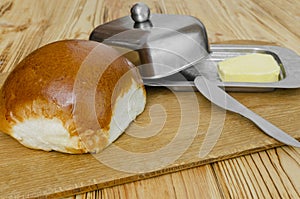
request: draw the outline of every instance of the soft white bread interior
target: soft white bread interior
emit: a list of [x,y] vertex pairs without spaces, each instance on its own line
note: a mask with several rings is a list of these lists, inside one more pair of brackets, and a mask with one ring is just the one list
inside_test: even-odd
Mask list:
[[63,40],[46,45],[33,52],[20,62],[9,75],[1,89],[0,96],[0,131],[10,135],[26,147],[48,151],[52,150],[74,154],[101,151],[120,136],[128,126],[144,109],[146,101],[146,93],[137,69],[125,58],[112,48],[97,42],[81,40]]

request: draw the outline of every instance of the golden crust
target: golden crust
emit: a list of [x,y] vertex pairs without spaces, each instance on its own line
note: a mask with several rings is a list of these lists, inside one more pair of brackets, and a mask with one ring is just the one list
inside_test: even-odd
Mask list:
[[[116,51],[110,47],[104,45],[97,42],[81,40],[64,40],[49,44],[38,49],[29,55],[17,65],[5,81],[0,93],[0,130],[8,134],[12,134],[12,128],[17,122],[21,122],[30,118],[58,118],[63,122],[64,126],[72,136],[80,136],[82,142],[79,147],[81,149],[65,149],[72,153],[80,153],[90,151],[100,150],[107,145],[108,135],[105,133],[109,126],[112,116],[112,111],[116,102],[116,98],[126,92],[130,87],[133,81],[137,82],[140,87],[143,87],[141,78],[136,68]],[[97,126],[92,122],[87,121],[75,125],[74,114],[79,113],[89,117],[91,110],[82,108],[78,105],[83,100],[89,100],[90,94],[94,94],[96,115],[97,119]],[[89,146],[90,136],[96,136],[97,138]]]

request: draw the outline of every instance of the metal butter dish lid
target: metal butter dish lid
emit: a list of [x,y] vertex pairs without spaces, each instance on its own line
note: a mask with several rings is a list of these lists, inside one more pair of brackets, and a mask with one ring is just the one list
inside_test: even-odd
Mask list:
[[[180,15],[156,14],[151,14],[149,9],[144,3],[137,3],[131,9],[131,16],[126,16],[110,22],[101,25],[94,29],[90,36],[90,40],[101,42],[118,48],[127,49],[127,52],[136,52],[136,57],[127,57],[137,65],[144,80],[144,84],[150,86],[166,86],[177,91],[182,91],[191,90],[194,86],[194,78],[199,75],[203,75],[208,79],[215,82],[220,86],[224,86],[226,90],[254,92],[269,91],[275,88],[300,88],[300,56],[291,50],[277,46],[255,45],[249,45],[215,44],[209,45],[206,30],[202,22],[192,16]],[[270,83],[242,82],[222,82],[218,76],[217,63],[228,58],[253,53],[271,54],[277,62],[281,69],[280,74],[279,81]]]
[[129,49],[138,52],[138,57],[140,62],[139,69],[143,79],[155,79],[165,77],[189,67],[198,62],[209,54],[209,47],[206,30],[202,22],[195,18],[190,16],[181,15],[151,14],[149,8],[143,3],[136,3],[131,9],[131,16],[124,17],[99,26],[90,34],[90,39],[114,46]]

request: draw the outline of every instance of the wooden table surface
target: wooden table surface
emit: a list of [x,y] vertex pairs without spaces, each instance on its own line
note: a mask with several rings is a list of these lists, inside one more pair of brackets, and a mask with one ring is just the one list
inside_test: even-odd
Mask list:
[[[102,189],[69,197],[73,198],[300,198],[300,149],[286,146],[209,164],[194,168],[139,181]],[[23,58],[36,48],[56,40],[77,38],[88,39],[90,32],[98,25],[129,14],[130,7],[136,2],[131,0],[100,0],[96,1],[78,0],[0,0],[0,72],[8,72]],[[230,0],[225,1],[219,0],[160,0],[152,1],[144,1],[151,9],[152,13],[183,14],[195,16],[201,20],[206,26],[210,43],[220,43],[231,40],[256,40],[289,48],[300,55],[300,1],[296,0],[246,0],[242,1]]]

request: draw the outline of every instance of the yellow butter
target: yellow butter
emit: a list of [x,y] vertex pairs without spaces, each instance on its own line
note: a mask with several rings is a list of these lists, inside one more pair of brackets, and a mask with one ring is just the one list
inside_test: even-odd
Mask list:
[[276,60],[272,56],[267,54],[255,53],[236,57],[227,59],[218,63],[218,70],[219,76],[223,82],[275,82],[279,80],[280,68]]

